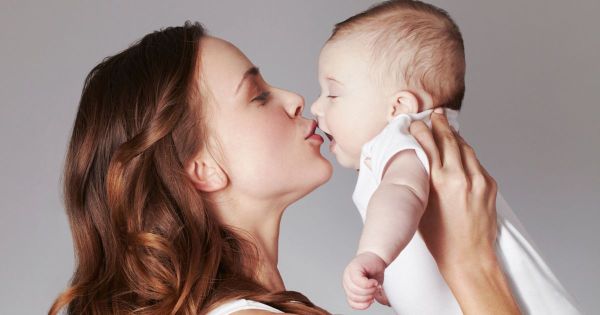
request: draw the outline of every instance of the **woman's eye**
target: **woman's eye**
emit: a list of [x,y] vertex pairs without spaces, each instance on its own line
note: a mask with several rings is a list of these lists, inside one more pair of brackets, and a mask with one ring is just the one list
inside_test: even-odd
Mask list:
[[263,92],[251,100],[251,102],[259,101],[262,105],[267,104],[265,103],[269,100],[271,93],[267,91],[266,91],[264,92]]

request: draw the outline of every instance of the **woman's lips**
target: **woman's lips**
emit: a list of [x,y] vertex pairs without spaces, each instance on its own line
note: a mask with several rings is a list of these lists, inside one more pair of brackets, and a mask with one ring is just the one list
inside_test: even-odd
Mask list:
[[323,138],[319,135],[315,133],[316,130],[318,126],[317,122],[314,119],[312,122],[305,138],[305,140],[310,140],[314,142],[317,142],[319,145],[323,143],[324,142]]
[[309,140],[310,140],[318,142],[320,144],[321,144],[325,141],[324,140],[321,135],[316,134],[314,134],[310,136],[306,139]]
[[308,130],[305,136],[305,140],[308,139],[314,135],[315,135],[315,132],[318,126],[318,125],[317,121],[313,120],[312,120]]
[[330,141],[329,148],[332,153],[336,144],[336,142],[333,136],[319,128],[325,135],[329,140]]

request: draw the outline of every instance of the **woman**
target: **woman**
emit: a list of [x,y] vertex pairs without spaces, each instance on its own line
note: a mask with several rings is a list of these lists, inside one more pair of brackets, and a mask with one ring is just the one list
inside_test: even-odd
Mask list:
[[[200,24],[187,23],[182,27],[169,28],[149,34],[129,48],[94,67],[86,79],[67,155],[64,178],[65,202],[74,240],[77,266],[69,288],[58,297],[48,314],[56,314],[64,307],[71,314],[207,314],[266,314],[277,312],[300,314],[329,314],[299,293],[286,290],[277,267],[278,234],[281,216],[285,208],[327,181],[331,175],[332,165],[319,153],[322,138],[314,135],[315,123],[301,116],[304,103],[299,95],[269,86],[251,62],[234,46],[222,40],[206,36]],[[415,134],[431,157],[433,193],[422,231],[439,266],[466,313],[495,311],[518,312],[496,260],[492,245],[495,237],[494,206],[495,187],[467,145],[454,137],[441,117],[436,117],[433,137],[423,125],[414,125]]]

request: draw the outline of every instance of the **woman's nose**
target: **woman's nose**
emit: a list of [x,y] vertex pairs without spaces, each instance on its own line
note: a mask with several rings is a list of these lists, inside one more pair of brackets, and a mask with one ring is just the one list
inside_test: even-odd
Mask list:
[[290,118],[295,118],[302,115],[305,103],[304,99],[301,95],[291,92],[287,91],[283,91],[285,94],[285,109]]

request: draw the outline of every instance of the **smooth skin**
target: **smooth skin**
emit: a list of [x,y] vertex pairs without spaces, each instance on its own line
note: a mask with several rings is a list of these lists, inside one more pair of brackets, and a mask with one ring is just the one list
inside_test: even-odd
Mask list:
[[[411,125],[410,132],[419,142],[429,157],[431,169],[431,189],[429,203],[420,225],[420,231],[442,274],[457,299],[464,314],[521,314],[498,262],[494,248],[497,230],[495,200],[497,189],[496,183],[479,162],[473,150],[460,135],[452,130],[443,114],[433,113],[432,118],[432,130],[418,120]],[[262,315],[275,313],[264,311],[248,310],[234,313],[238,315]]]
[[494,249],[497,234],[496,205],[497,184],[479,162],[474,151],[459,134],[450,127],[445,116],[438,113],[432,114],[432,131],[422,122],[416,122],[411,125],[410,132],[419,142],[429,157],[431,169],[431,188],[429,204],[420,224],[420,231],[442,274],[459,303],[464,314],[521,314],[501,268]]
[[[311,107],[311,111],[317,118],[320,127],[331,139],[330,148],[340,165],[354,169],[365,168],[375,172],[370,158],[378,156],[374,148],[371,156],[367,156],[362,160],[362,150],[367,142],[371,141],[400,114],[415,114],[433,107],[432,98],[426,91],[411,89],[401,84],[391,84],[373,73],[370,47],[363,39],[351,37],[328,41],[321,51],[319,58],[319,78],[321,94]],[[388,159],[381,173],[380,182],[369,199],[356,255],[347,265],[343,272],[342,281],[349,305],[354,309],[365,310],[376,299],[382,303],[388,303],[381,294],[381,285],[384,281],[384,271],[410,242],[417,231],[421,217],[425,211],[430,187],[430,177],[414,150],[403,150]],[[369,172],[364,169],[360,172]]]
[[326,182],[332,174],[332,164],[320,154],[320,147],[323,141],[321,137],[306,137],[314,132],[316,122],[301,116],[305,101],[300,95],[272,86],[265,81],[256,67],[237,47],[219,38],[207,36],[201,40],[199,82],[201,89],[206,95],[203,104],[206,109],[208,132],[207,146],[186,166],[187,174],[198,190],[206,193],[211,202],[216,215],[222,224],[244,231],[259,251],[258,278],[262,285],[272,291],[286,290],[277,266],[279,231],[282,214],[287,207]]
[[[263,286],[274,292],[286,289],[277,267],[279,231],[282,214],[287,207],[326,182],[331,177],[332,165],[320,153],[321,138],[314,135],[315,122],[301,116],[304,99],[297,94],[271,86],[264,80],[251,61],[234,45],[218,38],[208,37],[201,41],[200,87],[207,95],[204,102],[209,123],[208,144],[186,167],[187,174],[198,190],[207,193],[221,222],[246,232],[253,239],[261,258],[258,267],[258,279]],[[428,238],[436,252],[435,256],[448,278],[460,301],[467,301],[464,308],[471,307],[479,313],[489,305],[502,305],[510,295],[498,295],[497,289],[504,278],[497,265],[491,243],[472,241],[462,245],[463,239],[478,240],[483,234],[488,242],[492,242],[495,231],[489,221],[495,210],[491,204],[480,202],[489,199],[489,188],[476,191],[488,191],[487,195],[476,194],[459,185],[434,187],[446,197],[437,199],[444,207],[430,212],[444,214],[433,217],[443,222],[429,221],[433,224],[442,224],[445,229],[429,229]],[[439,180],[434,185],[448,181],[462,173],[441,172],[433,167],[432,171]],[[453,256],[453,252],[445,252],[442,248],[453,248],[466,257],[490,257],[483,267],[478,259],[468,260]],[[460,150],[451,151],[438,144],[441,153],[458,155],[455,159],[460,160]],[[235,312],[236,315],[271,313],[255,310]],[[467,211],[468,214],[445,216],[450,211]],[[485,292],[486,301],[470,300],[473,296],[480,296]],[[487,271],[485,279],[477,272],[473,274],[473,270]],[[429,154],[432,150],[432,143],[424,146]],[[482,204],[492,206],[483,211]],[[269,178],[259,175],[269,173]],[[428,134],[421,132],[421,139]]]

